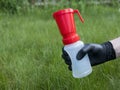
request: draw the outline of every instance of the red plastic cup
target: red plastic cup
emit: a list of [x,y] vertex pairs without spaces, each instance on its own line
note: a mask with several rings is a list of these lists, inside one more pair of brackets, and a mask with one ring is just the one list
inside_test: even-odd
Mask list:
[[59,30],[62,36],[63,36],[63,40],[62,40],[64,44],[65,45],[73,43],[79,40],[80,38],[76,32],[76,28],[74,20],[74,15],[75,13],[78,14],[79,18],[80,18],[81,22],[84,22],[84,20],[80,14],[81,13],[77,10],[74,10],[70,8],[66,9],[60,10],[54,13],[53,14],[54,19],[55,19],[57,24],[59,28]]

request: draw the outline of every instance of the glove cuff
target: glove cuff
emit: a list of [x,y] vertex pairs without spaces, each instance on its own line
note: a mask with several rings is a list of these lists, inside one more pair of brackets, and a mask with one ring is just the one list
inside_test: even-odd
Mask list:
[[109,61],[117,58],[116,57],[115,51],[111,42],[108,41],[108,42],[103,43],[102,45],[105,51],[105,57],[106,59],[104,60]]

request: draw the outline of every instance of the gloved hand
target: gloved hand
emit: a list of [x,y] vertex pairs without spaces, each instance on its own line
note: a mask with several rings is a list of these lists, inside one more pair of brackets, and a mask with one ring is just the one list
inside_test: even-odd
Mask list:
[[[112,42],[105,42],[107,43],[99,44],[85,44],[83,48],[80,50],[76,56],[77,59],[80,60],[87,54],[88,54],[90,61],[91,65],[93,66],[104,63],[105,62],[112,60],[116,58],[115,51],[112,44],[110,43]],[[63,54],[62,52],[62,57],[65,61],[65,62],[68,66],[69,70],[72,70],[71,65],[72,65],[71,60],[69,56],[65,50],[63,48],[62,50]]]

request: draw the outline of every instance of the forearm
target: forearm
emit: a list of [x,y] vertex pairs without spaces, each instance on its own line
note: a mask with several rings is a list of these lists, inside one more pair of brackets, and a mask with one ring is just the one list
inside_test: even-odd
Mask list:
[[110,41],[112,44],[115,51],[116,56],[117,57],[115,58],[120,57],[120,37],[117,38]]

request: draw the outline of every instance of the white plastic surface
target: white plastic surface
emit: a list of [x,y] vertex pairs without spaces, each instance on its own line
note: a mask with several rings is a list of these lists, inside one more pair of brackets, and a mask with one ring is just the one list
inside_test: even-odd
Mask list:
[[77,78],[81,78],[86,76],[90,74],[92,72],[92,68],[90,63],[88,55],[85,55],[81,60],[77,60],[76,56],[78,52],[84,45],[85,44],[81,41],[78,41],[72,44],[66,45],[65,45],[64,49],[69,55],[71,59],[72,65],[72,71],[73,77]]

